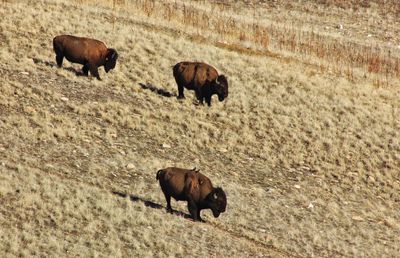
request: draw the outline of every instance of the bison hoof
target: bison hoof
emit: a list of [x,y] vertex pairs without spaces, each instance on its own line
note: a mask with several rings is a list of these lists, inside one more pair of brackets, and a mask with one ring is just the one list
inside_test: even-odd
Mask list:
[[166,209],[167,213],[171,213],[172,215],[173,211],[172,208],[168,208]]
[[185,99],[185,96],[177,96],[177,99]]

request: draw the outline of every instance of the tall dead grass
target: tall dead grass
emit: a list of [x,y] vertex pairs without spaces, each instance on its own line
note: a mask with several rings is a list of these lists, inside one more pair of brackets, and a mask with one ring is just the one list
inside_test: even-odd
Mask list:
[[[115,7],[117,6],[119,10],[129,10],[140,13],[150,19],[157,19],[159,22],[163,20],[171,26],[180,26],[183,30],[191,32],[205,40],[215,41],[219,45],[239,52],[250,53],[248,49],[261,50],[263,51],[253,53],[270,55],[270,51],[277,54],[290,53],[293,58],[319,65],[321,71],[328,70],[344,75],[350,79],[355,79],[354,68],[363,71],[362,76],[370,75],[371,79],[377,77],[373,75],[380,75],[378,82],[383,81],[389,82],[389,77],[400,78],[400,57],[394,53],[394,49],[374,44],[365,45],[345,37],[335,37],[312,30],[312,24],[303,23],[299,24],[293,24],[282,22],[259,20],[258,13],[263,11],[267,13],[268,9],[256,10],[262,6],[256,4],[250,5],[249,9],[254,9],[252,17],[245,17],[235,14],[237,10],[233,4],[209,1],[199,2],[171,1],[142,0],[138,1],[106,1],[80,0],[79,3],[89,3],[98,2]],[[328,6],[332,5],[339,6],[343,5],[345,1],[317,1],[317,3]],[[349,6],[364,5],[356,1],[349,4]],[[322,61],[322,62],[311,61],[310,57]],[[212,34],[213,38],[208,37]]]

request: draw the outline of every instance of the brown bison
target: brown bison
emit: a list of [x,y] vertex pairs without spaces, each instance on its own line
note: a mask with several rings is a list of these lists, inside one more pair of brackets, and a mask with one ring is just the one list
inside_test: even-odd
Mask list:
[[228,85],[227,78],[223,75],[218,75],[217,70],[213,67],[207,64],[200,62],[181,62],[176,64],[173,68],[173,74],[178,87],[178,99],[185,98],[183,92],[185,88],[195,91],[196,97],[202,105],[204,98],[209,107],[211,105],[211,98],[213,94],[217,94],[219,101],[223,101],[228,95]]
[[118,55],[115,49],[107,48],[103,42],[93,39],[68,35],[60,35],[53,38],[53,48],[56,55],[56,61],[58,66],[61,68],[64,56],[69,62],[78,63],[83,65],[82,71],[87,77],[89,69],[92,75],[101,81],[97,68],[103,65],[107,74],[110,70],[115,68]]
[[188,209],[194,221],[203,221],[200,216],[200,211],[203,209],[211,209],[213,214],[216,218],[223,212],[226,210],[227,201],[225,193],[220,187],[214,188],[209,178],[204,175],[197,170],[193,169],[191,170],[173,167],[162,169],[157,172],[156,178],[159,182],[167,203],[167,211],[172,212],[170,201],[171,201],[171,196],[178,201],[188,201]]

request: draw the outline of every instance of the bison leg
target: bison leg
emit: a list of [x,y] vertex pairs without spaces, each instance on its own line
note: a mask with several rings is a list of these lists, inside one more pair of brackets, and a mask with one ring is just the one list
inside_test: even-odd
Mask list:
[[211,106],[211,95],[207,95],[205,98],[206,102],[208,105],[209,106]]
[[183,91],[184,93],[184,88],[185,87],[181,86],[181,84],[178,84],[178,97],[176,98],[180,99],[184,99],[185,97]]
[[172,213],[173,210],[172,209],[170,201],[171,203],[171,196],[167,195],[165,195],[166,203],[167,201],[167,206],[166,208],[167,212]]
[[202,222],[206,222],[201,218],[200,213],[200,211],[202,210],[198,209],[197,214],[198,220]]
[[82,71],[84,75],[88,76],[89,68],[88,64],[86,64],[82,67]]
[[193,200],[189,200],[188,203],[188,209],[194,221],[198,221],[199,219],[199,210],[196,204]]
[[57,66],[60,67],[62,66],[64,56],[60,54],[56,54],[56,58]]
[[89,63],[89,68],[91,75],[95,77],[99,80],[101,80],[101,79],[98,72],[98,67],[94,65],[90,64]]
[[195,93],[197,100],[201,103],[199,104],[203,105],[204,97],[201,89],[197,88],[195,89]]

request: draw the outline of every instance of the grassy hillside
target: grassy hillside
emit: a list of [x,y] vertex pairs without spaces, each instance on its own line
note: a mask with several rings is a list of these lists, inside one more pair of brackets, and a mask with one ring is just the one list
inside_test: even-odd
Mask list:
[[[400,251],[400,92],[399,84],[377,84],[370,78],[349,79],[302,62],[272,54],[265,55],[217,44],[210,38],[193,37],[177,24],[163,26],[162,22],[141,12],[105,4],[101,1],[29,1],[9,0],[0,4],[0,151],[0,256],[49,256],[60,257],[115,256],[119,257],[152,256],[241,257],[252,256],[263,257],[320,256],[395,257]],[[207,223],[194,223],[183,215],[187,213],[186,204],[173,202],[172,206],[179,211],[172,215],[166,213],[164,197],[155,179],[156,170],[172,165],[189,168],[196,167],[227,192],[228,210],[215,220],[209,210],[202,213]],[[170,68],[181,60],[195,60],[210,63],[229,78],[230,92],[226,101],[220,103],[214,95],[211,107],[195,105],[193,92],[185,91],[186,99],[180,102],[174,97],[166,97],[148,89],[154,87],[173,93],[178,92]],[[99,68],[102,81],[77,75],[81,66],[64,61],[63,68],[56,68],[51,38],[64,33],[97,38],[117,50],[120,56],[115,70],[107,74]]]

